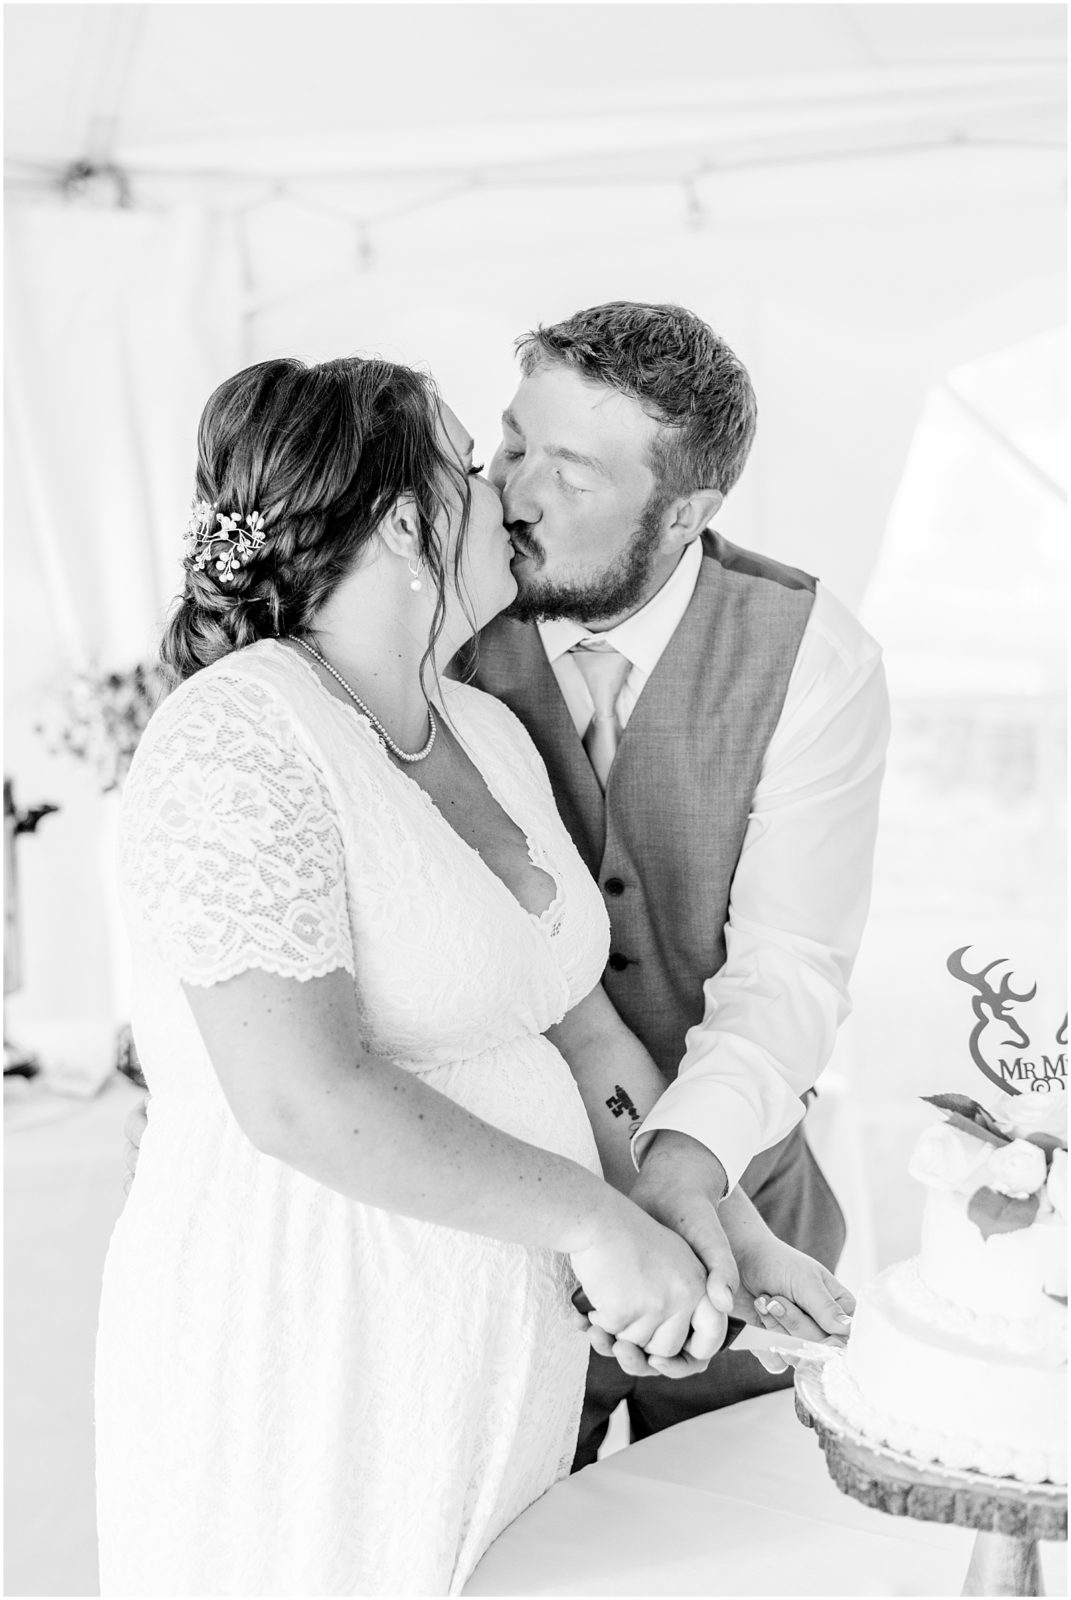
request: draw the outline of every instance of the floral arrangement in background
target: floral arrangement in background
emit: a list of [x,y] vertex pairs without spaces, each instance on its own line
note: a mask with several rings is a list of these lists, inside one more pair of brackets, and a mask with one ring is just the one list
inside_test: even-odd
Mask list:
[[79,671],[58,694],[51,717],[36,730],[47,737],[51,751],[66,753],[89,764],[94,769],[102,792],[106,793],[120,788],[127,774],[133,755],[151,716],[167,691],[163,672],[152,663],[139,663],[125,671],[102,672],[97,670]]

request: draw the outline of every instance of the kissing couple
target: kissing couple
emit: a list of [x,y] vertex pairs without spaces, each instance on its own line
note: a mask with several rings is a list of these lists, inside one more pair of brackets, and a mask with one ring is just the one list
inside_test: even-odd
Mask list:
[[729,1314],[809,1338],[844,1337],[854,1301],[834,1276],[844,1220],[801,1130],[809,1090],[830,1055],[866,913],[888,713],[879,648],[823,586],[804,573],[734,546],[709,528],[748,458],[757,411],[746,368],[704,321],[674,305],[607,303],[519,340],[521,379],[486,477],[466,428],[422,373],[376,359],[264,360],[220,384],[202,414],[183,586],[160,645],[174,687],[145,732],[124,790],[119,873],[135,958],[134,1033],[152,1099],[132,1130],[137,1171],[105,1263],[96,1370],[98,1506],[104,1595],[441,1595],[458,1593],[495,1536],[566,1472],[594,1460],[612,1411],[626,1399],[633,1439],[792,1380],[724,1346]]

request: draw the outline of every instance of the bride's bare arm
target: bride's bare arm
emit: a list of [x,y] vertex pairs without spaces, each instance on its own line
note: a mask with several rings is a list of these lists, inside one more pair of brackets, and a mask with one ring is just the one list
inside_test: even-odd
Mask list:
[[589,1297],[608,1326],[679,1348],[704,1287],[703,1268],[686,1245],[585,1168],[497,1129],[408,1072],[363,1050],[352,978],[340,971],[304,982],[252,970],[211,987],[183,986],[234,1118],[257,1148],[345,1195],[389,1211],[505,1240],[567,1252]]
[[234,1116],[255,1146],[351,1198],[419,1218],[529,1244],[571,1250],[584,1235],[583,1208],[603,1206],[598,1180],[577,1165],[502,1133],[421,1081],[417,1075],[369,1054],[360,1044],[353,982],[342,970],[304,983],[254,970],[212,987],[185,986],[185,993]]

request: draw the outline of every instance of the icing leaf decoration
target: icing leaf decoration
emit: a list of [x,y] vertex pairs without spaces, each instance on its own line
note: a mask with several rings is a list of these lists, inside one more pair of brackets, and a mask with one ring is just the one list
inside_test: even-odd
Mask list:
[[1035,1194],[1023,1198],[1008,1196],[987,1187],[981,1187],[972,1195],[967,1208],[967,1216],[978,1228],[985,1240],[993,1234],[1013,1232],[1027,1228],[1032,1224],[1039,1210],[1039,1196]]
[[968,1097],[955,1094],[941,1094],[921,1097],[925,1102],[933,1105],[944,1112],[949,1123],[961,1131],[986,1142],[999,1146],[1012,1142],[1011,1136],[1002,1131],[983,1108]]

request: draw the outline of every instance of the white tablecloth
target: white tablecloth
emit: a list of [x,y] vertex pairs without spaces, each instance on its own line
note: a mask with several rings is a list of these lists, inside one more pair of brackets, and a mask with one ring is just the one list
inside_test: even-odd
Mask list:
[[[754,1399],[680,1425],[617,1453],[558,1484],[511,1525],[488,1552],[464,1591],[465,1595],[732,1595],[753,1596],[960,1595],[974,1537],[969,1530],[891,1517],[843,1496],[829,1479],[816,1435],[796,1420],[791,1391]],[[1047,1593],[1066,1594],[1066,1545],[1040,1546]]]

